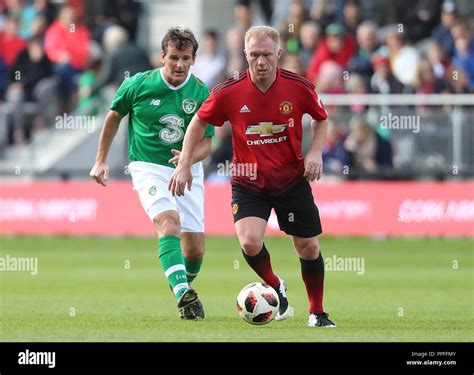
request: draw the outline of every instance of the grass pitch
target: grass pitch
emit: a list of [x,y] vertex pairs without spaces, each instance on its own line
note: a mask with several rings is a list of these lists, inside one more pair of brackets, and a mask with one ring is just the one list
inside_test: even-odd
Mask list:
[[[337,325],[336,329],[307,328],[307,299],[297,259],[289,238],[266,238],[266,244],[270,252],[275,272],[287,281],[289,301],[294,308],[294,316],[283,322],[274,321],[264,326],[252,326],[240,319],[236,311],[236,297],[242,286],[259,279],[244,261],[236,237],[207,237],[206,242],[206,257],[201,273],[193,285],[198,292],[206,310],[206,319],[202,321],[183,321],[179,319],[175,300],[170,291],[157,257],[157,240],[145,238],[33,237],[2,237],[0,241],[0,257],[38,257],[38,273],[5,271],[0,272],[1,341],[157,341],[164,342],[187,341],[316,341],[471,341],[473,336],[473,242],[469,239],[401,239],[374,240],[365,238],[321,238],[324,259],[336,260],[336,264],[327,264],[324,306]],[[357,257],[363,268],[338,270],[337,259]]]

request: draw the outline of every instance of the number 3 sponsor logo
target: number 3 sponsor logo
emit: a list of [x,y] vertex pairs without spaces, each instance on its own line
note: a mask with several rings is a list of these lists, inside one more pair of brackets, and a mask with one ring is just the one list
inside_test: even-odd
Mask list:
[[184,133],[183,129],[184,125],[184,120],[178,116],[169,114],[168,115],[162,116],[159,120],[160,123],[165,125],[167,127],[159,131],[159,136],[162,141],[169,144],[178,142],[183,139]]

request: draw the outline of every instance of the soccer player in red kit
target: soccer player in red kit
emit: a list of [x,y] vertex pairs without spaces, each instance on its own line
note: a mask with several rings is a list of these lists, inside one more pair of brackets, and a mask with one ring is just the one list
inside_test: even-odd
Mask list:
[[[286,283],[273,272],[269,254],[264,243],[264,235],[271,208],[275,209],[280,229],[292,237],[294,246],[301,262],[301,270],[309,301],[309,313],[308,327],[336,327],[323,308],[324,264],[317,237],[322,231],[318,210],[314,202],[309,182],[320,178],[322,171],[322,148],[327,126],[327,113],[311,82],[301,76],[276,67],[282,52],[278,31],[268,26],[257,26],[249,29],[245,37],[245,53],[249,66],[248,70],[215,86],[210,95],[193,118],[186,133],[178,165],[169,181],[169,188],[173,195],[184,196],[186,186],[191,190],[192,176],[190,168],[194,151],[208,123],[215,126],[222,126],[225,121],[230,121],[233,135],[232,210],[236,230],[244,257],[251,268],[269,285],[277,291],[280,299],[280,305],[276,320],[285,320],[290,314]],[[301,151],[302,131],[301,119],[304,113],[311,115],[313,136],[310,149],[304,159]]]

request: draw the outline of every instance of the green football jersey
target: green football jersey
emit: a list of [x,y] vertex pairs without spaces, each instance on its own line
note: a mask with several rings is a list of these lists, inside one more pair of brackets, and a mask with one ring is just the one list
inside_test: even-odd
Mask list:
[[[129,113],[129,130],[128,141],[129,157],[131,161],[143,161],[162,165],[173,168],[173,164],[168,163],[168,160],[174,156],[171,152],[173,148],[181,151],[185,132],[193,116],[209,95],[209,90],[207,86],[190,72],[181,86],[174,87],[165,81],[162,68],[139,73],[123,81],[117,92],[110,108],[124,116]],[[211,138],[214,134],[214,126],[208,125],[203,136]]]

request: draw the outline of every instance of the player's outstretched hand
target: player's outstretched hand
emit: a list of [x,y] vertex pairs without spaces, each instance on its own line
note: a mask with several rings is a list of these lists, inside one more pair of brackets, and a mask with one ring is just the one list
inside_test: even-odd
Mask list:
[[190,166],[184,166],[178,164],[170,179],[168,188],[170,192],[171,192],[173,196],[183,196],[185,192],[185,187],[187,186],[189,191],[191,191],[192,181],[193,179]]
[[312,151],[310,150],[307,154],[304,161],[305,169],[304,176],[308,182],[313,182],[316,178],[318,181],[321,177],[323,168],[322,153],[319,151]]
[[170,159],[169,160],[168,162],[173,164],[176,165],[178,164],[181,151],[173,149],[171,151],[175,156]]
[[99,162],[96,162],[90,172],[90,175],[95,181],[103,186],[107,186],[107,182],[109,177],[109,168],[107,164]]

